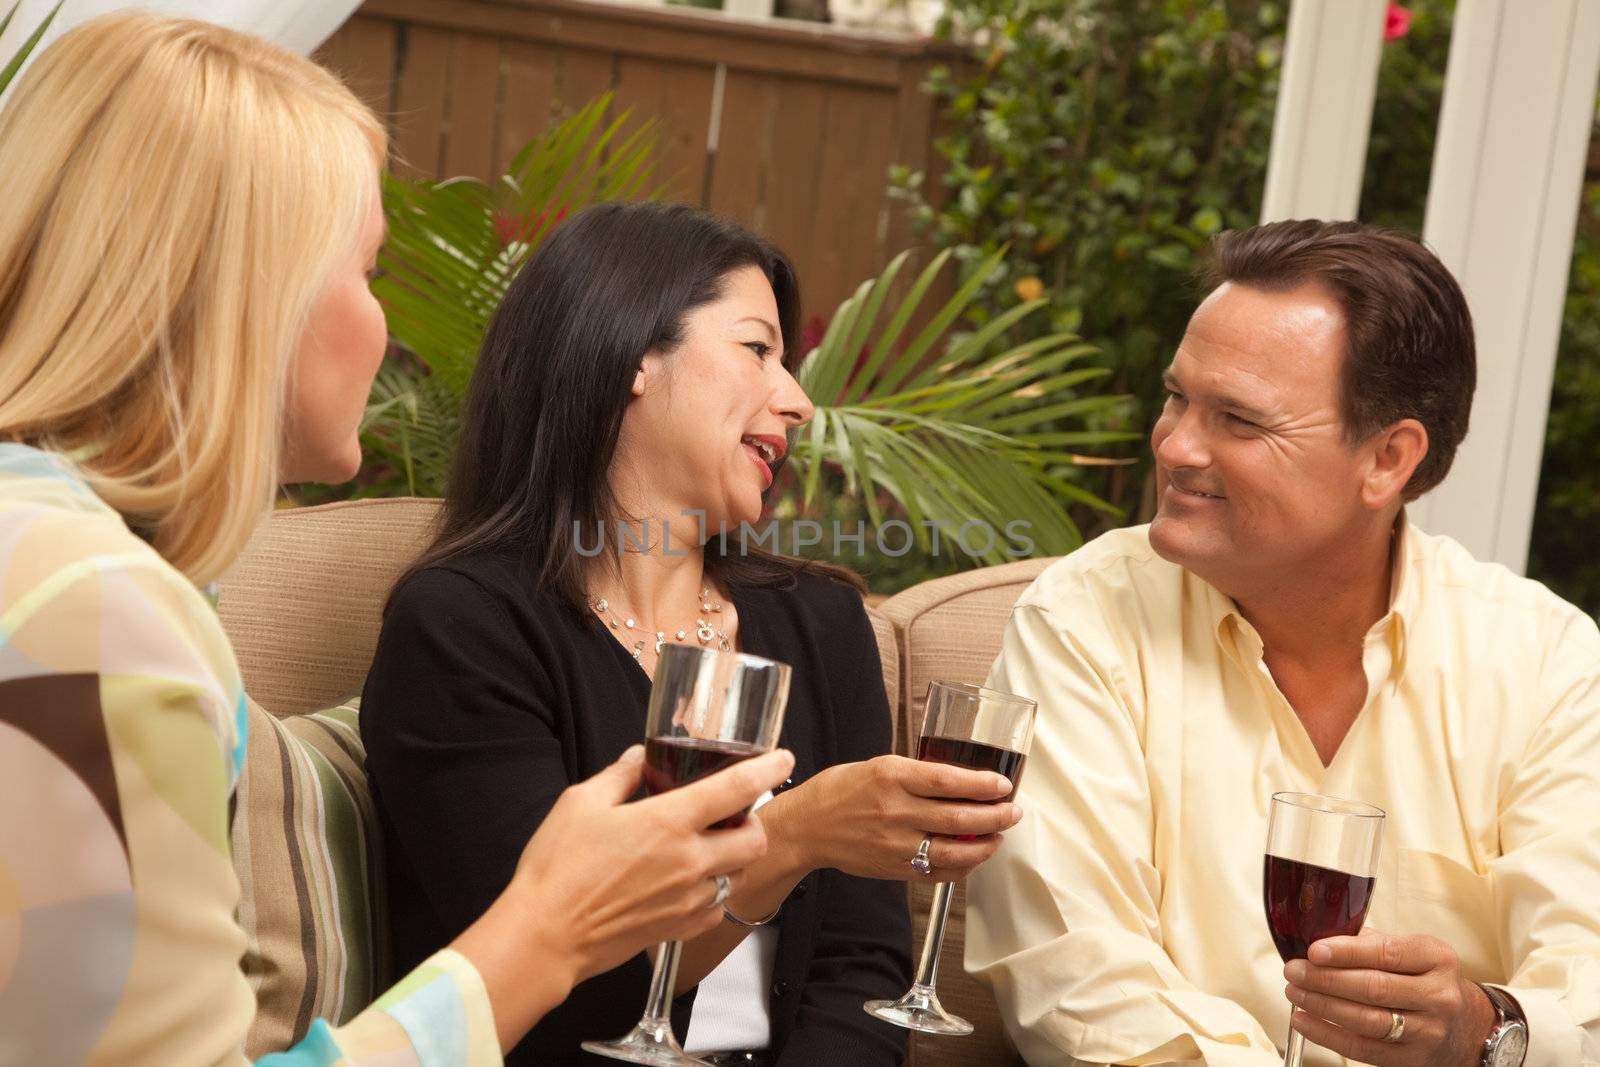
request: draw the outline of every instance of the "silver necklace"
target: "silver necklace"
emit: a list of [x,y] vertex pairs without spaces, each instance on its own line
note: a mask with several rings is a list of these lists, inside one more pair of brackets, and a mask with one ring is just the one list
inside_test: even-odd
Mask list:
[[[724,630],[714,627],[709,617],[722,614],[723,604],[712,600],[709,586],[703,588],[700,597],[700,606],[703,616],[695,619],[695,636],[702,646],[714,645],[722,651],[731,651],[731,643]],[[627,630],[632,641],[630,652],[635,660],[640,660],[647,644],[647,639],[633,639],[632,634],[643,633],[648,637],[653,628],[637,625],[634,617],[619,617],[604,597],[591,598],[591,606],[613,630]],[[655,639],[653,651],[657,654],[669,639],[667,630],[654,630]],[[687,629],[678,629],[672,633],[671,641],[685,642],[688,637]]]

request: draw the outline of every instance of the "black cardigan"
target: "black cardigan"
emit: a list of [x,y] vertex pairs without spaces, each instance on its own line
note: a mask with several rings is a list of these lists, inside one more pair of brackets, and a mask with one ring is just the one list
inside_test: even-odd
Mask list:
[[[406,971],[449,942],[482,913],[508,882],[524,846],[563,788],[600,770],[643,736],[650,679],[596,618],[538,592],[512,558],[484,553],[450,560],[412,575],[393,595],[364,694],[360,721],[373,793],[383,831],[389,916],[397,974]],[[904,1060],[907,1034],[862,1012],[864,999],[899,996],[910,983],[910,923],[903,885],[823,871],[809,873],[782,909],[769,1005],[773,1048],[782,1067],[889,1067]],[[791,691],[780,743],[795,753],[794,784],[831,765],[890,752],[892,727],[874,634],[856,592],[826,578],[802,575],[792,589],[735,590],[742,649],[792,664]],[[578,1050],[580,1040],[617,1037],[633,1026],[644,1006],[651,966],[643,953],[622,966],[579,985],[564,1004],[547,1015],[506,1059],[509,1066],[612,1063]],[[674,1004],[674,1029],[685,1035],[693,994]]]

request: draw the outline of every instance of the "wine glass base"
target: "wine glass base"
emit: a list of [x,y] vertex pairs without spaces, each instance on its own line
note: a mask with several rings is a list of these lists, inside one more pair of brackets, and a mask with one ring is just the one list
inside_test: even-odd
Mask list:
[[598,1055],[627,1062],[665,1067],[711,1067],[707,1063],[684,1052],[667,1025],[651,1029],[642,1023],[624,1037],[610,1041],[588,1041],[581,1044],[582,1050]]
[[944,1010],[933,987],[916,985],[898,1000],[875,1000],[864,1003],[865,1012],[879,1019],[918,1032],[948,1036],[964,1036],[972,1034],[976,1028],[971,1023]]

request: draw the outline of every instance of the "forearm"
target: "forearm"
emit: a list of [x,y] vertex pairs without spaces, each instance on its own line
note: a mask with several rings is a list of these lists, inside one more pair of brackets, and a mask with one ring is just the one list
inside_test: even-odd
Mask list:
[[564,933],[573,928],[556,921],[530,923],[526,916],[541,914],[536,902],[513,899],[528,893],[515,885],[499,897],[486,913],[450,945],[473,964],[483,981],[493,1012],[495,1028],[502,1052],[509,1051],[546,1013],[564,1001],[583,974],[580,947],[568,942]]
[[[750,922],[772,915],[783,904],[798,883],[817,866],[817,849],[811,829],[812,824],[801,789],[779,794],[758,811],[768,838],[768,854],[744,870],[736,890],[726,902],[727,909]],[[681,995],[704,979],[749,934],[749,928],[725,921],[708,933],[684,944],[673,995]]]

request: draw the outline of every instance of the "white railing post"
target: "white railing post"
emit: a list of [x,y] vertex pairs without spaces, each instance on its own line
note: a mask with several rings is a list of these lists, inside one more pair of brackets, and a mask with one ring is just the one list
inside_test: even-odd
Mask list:
[[1267,222],[1293,218],[1354,219],[1358,206],[1383,38],[1386,0],[1292,0],[1273,127],[1261,220]]
[[1552,379],[1600,68],[1600,3],[1595,0],[1461,0],[1456,10],[1423,235],[1461,282],[1474,316],[1479,380],[1469,433],[1444,484],[1412,506],[1415,519],[1424,529],[1453,536],[1479,558],[1497,561],[1520,572],[1526,565]]

